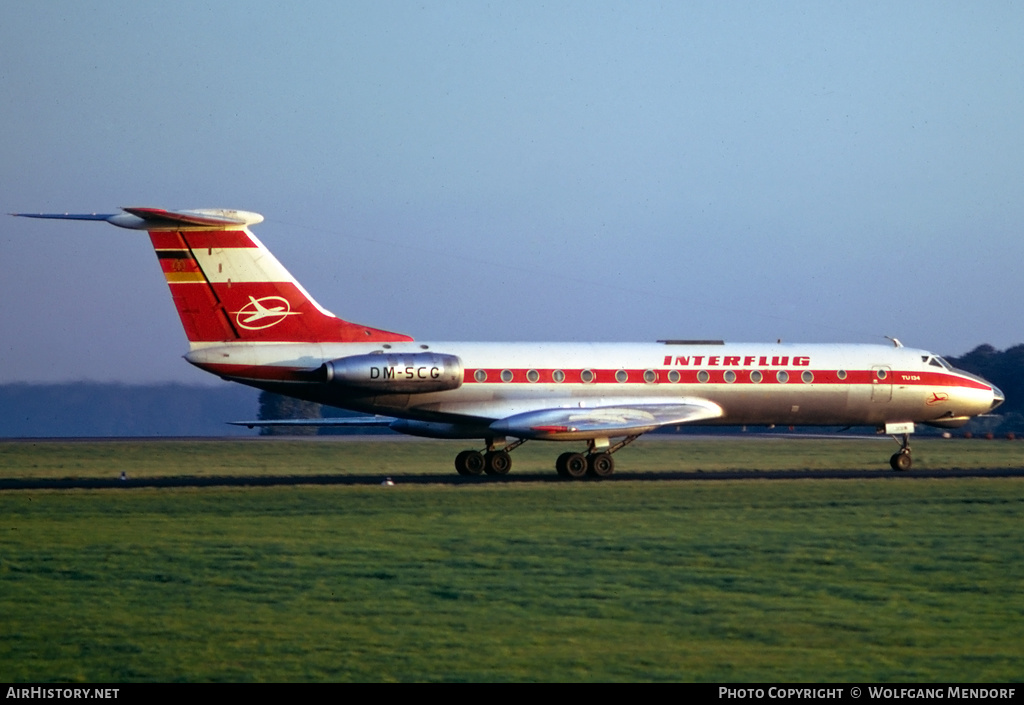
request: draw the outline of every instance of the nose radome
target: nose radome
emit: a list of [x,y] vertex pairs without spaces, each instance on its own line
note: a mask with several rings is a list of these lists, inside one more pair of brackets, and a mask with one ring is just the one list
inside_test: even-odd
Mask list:
[[995,410],[999,406],[1005,401],[1005,397],[999,388],[998,388],[993,385],[992,388],[993,396],[993,400],[991,408],[990,406],[990,411]]

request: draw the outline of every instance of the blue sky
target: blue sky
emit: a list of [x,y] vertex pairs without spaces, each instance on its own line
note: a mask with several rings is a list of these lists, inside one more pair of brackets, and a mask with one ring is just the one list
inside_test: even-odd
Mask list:
[[[344,318],[433,340],[654,340],[660,338],[721,338],[734,341],[884,342],[885,334],[945,354],[960,354],[985,341],[1001,349],[1024,341],[1016,312],[1022,297],[1024,165],[1024,5],[998,2],[566,3],[104,2],[5,3],[0,11],[0,201],[4,211],[115,211],[121,205],[241,208],[267,216],[255,232],[320,302]],[[0,382],[91,380],[217,382],[180,360],[187,347],[146,235],[99,224],[33,221],[0,218]]]

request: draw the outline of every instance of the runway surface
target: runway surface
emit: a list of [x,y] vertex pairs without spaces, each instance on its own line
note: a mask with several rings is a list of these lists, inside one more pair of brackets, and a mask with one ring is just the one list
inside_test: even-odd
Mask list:
[[[1003,468],[914,470],[900,472],[884,469],[830,471],[826,470],[725,471],[705,472],[620,472],[609,478],[564,479],[553,473],[512,473],[502,477],[485,476],[464,477],[451,472],[431,474],[390,475],[395,485],[449,485],[454,486],[492,484],[608,482],[674,482],[697,481],[705,482],[728,481],[786,481],[814,479],[843,480],[899,480],[967,478],[1005,478],[1024,477],[1024,467]],[[342,475],[281,475],[277,476],[171,477],[135,479],[0,479],[0,490],[180,488],[222,487],[251,487],[319,485],[362,486],[382,485],[386,478],[379,474],[346,474]]]

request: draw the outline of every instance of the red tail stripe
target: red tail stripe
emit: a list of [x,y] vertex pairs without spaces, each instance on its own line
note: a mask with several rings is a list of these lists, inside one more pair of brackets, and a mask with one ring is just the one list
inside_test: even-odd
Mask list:
[[229,230],[221,231],[189,231],[184,233],[184,239],[179,231],[150,231],[151,241],[156,249],[185,249],[190,246],[194,249],[217,248],[254,248],[259,247],[246,232]]

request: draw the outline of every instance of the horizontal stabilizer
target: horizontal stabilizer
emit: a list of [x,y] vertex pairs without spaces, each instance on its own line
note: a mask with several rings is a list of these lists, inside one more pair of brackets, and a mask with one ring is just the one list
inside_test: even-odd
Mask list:
[[604,406],[589,408],[558,408],[532,411],[514,415],[491,424],[490,428],[497,433],[524,438],[571,440],[586,440],[601,436],[620,436],[644,433],[660,427],[717,418],[723,416],[723,410],[715,403],[700,398],[687,398],[671,403],[637,404]]
[[64,213],[60,214],[50,213],[11,213],[12,216],[45,219],[79,220],[94,221],[110,221],[108,220],[118,214],[100,214],[96,213],[88,214],[78,214]]
[[124,211],[148,221],[161,221],[178,224],[208,226],[228,226],[249,225],[262,222],[263,217],[258,214],[241,211],[222,209],[203,209],[175,211],[157,208],[123,207]]
[[133,207],[123,207],[124,213],[114,214],[28,213],[13,213],[14,216],[47,219],[104,221],[123,228],[141,230],[218,229],[232,227],[242,227],[263,222],[263,215],[245,211],[221,209],[170,210],[155,208]]

